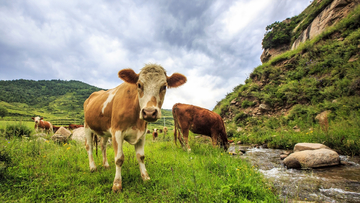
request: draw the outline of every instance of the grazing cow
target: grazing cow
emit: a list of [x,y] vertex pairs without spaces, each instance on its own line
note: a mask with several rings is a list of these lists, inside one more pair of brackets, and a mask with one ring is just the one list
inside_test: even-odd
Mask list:
[[45,130],[46,131],[49,133],[53,131],[53,126],[50,122],[46,121],[43,121],[43,118],[38,116],[36,117],[32,117],[33,121],[34,120],[35,124],[34,128],[37,133],[40,127],[41,131]]
[[[172,111],[174,119],[175,131],[174,130],[175,144],[177,139],[178,139],[183,148],[184,144],[181,135],[183,135],[184,142],[189,151],[191,150],[188,142],[188,138],[189,130],[196,134],[200,134],[205,135],[211,137],[213,146],[220,142],[220,146],[227,150],[229,146],[225,126],[221,117],[217,114],[209,110],[199,107],[191,105],[177,103],[173,106]],[[179,133],[178,138],[177,137],[178,132]]]
[[158,136],[158,131],[157,133],[158,129],[154,128],[156,129],[153,129],[153,134],[152,132],[153,140],[155,140]]
[[152,133],[151,132],[148,128],[146,132],[148,133],[146,134],[148,134]]
[[[165,71],[160,65],[154,64],[147,64],[141,70],[139,74],[135,73],[132,69],[124,69],[118,72],[118,76],[125,82],[115,88],[104,91],[93,92],[84,103],[84,107],[86,148],[89,159],[90,170],[95,172],[96,168],[93,157],[93,152],[92,133],[95,133],[104,139],[103,143],[107,143],[108,138],[112,138],[115,159],[116,171],[112,189],[115,193],[122,190],[122,185],[121,168],[124,162],[123,144],[124,140],[135,146],[135,152],[139,165],[141,176],[144,181],[150,179],[144,164],[144,153],[145,135],[147,127],[147,122],[154,122],[161,118],[161,109],[167,88],[177,87],[185,83],[187,79],[182,74],[176,73],[168,77]],[[106,144],[101,144],[103,159],[103,164],[106,169],[109,165],[106,156]]]
[[83,125],[69,124],[69,125],[68,129],[71,130],[82,127],[84,127],[84,125]]
[[54,133],[61,127],[58,127],[54,125],[53,126],[53,131]]

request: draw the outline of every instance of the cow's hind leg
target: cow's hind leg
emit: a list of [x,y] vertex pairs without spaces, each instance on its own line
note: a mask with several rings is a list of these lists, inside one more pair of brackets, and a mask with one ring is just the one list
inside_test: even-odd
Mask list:
[[[187,151],[191,151],[191,149],[188,142],[189,129],[182,129],[183,138],[184,140],[185,146],[187,149]],[[184,146],[182,142],[183,148]]]
[[100,144],[101,146],[102,155],[103,159],[103,165],[105,168],[109,168],[109,163],[108,163],[106,151],[107,147],[107,143],[109,138],[107,137],[102,137],[101,140]]
[[89,128],[85,128],[85,141],[86,149],[88,154],[90,170],[92,172],[96,170],[96,166],[93,157],[93,144],[92,133],[90,129]]
[[144,161],[145,158],[144,153],[145,137],[145,133],[138,142],[138,143],[135,144],[135,149],[136,157],[138,161],[140,170],[141,176],[144,181],[149,180],[150,180],[150,178],[147,172]]
[[123,143],[124,139],[121,131],[116,131],[112,137],[112,140],[114,149],[115,157],[115,161],[116,171],[112,189],[115,192],[120,192],[122,189],[122,185],[121,168],[124,162],[124,158],[123,147]]

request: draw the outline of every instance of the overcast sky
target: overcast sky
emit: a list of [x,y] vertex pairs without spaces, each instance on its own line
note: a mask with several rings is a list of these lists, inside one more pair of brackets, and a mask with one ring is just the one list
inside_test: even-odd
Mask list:
[[97,87],[108,89],[115,87],[123,82],[117,75],[118,71],[125,68],[132,68],[138,73],[145,63],[158,63],[165,68],[169,76],[175,72],[183,73],[189,79],[185,85],[167,91],[163,108],[170,109],[177,102],[192,104],[213,110],[214,106],[238,85],[243,84],[254,68],[261,64],[260,57],[262,50],[261,44],[266,26],[276,21],[281,21],[299,14],[310,4],[309,0],[158,0],[149,1],[143,0],[68,0],[0,0],[0,80],[26,79],[37,80],[59,79],[64,80],[78,80]]

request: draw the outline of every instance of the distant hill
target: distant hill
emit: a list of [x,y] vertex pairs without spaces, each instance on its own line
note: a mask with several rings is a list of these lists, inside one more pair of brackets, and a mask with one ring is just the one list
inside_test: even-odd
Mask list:
[[49,119],[76,119],[80,122],[83,116],[83,104],[90,94],[101,89],[79,81],[47,80],[39,80],[39,81],[19,79],[17,80],[0,81],[0,104],[9,111],[8,119],[12,119],[15,117],[31,117],[35,115],[39,115]]

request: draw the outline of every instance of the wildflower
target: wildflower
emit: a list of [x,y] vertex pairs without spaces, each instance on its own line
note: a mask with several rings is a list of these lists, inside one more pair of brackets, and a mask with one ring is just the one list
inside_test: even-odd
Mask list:
[[220,154],[223,155],[223,153]]
[[66,146],[68,144],[66,143],[62,146]]
[[307,132],[306,134],[308,134]]
[[46,158],[46,155],[42,156],[45,158]]
[[67,150],[68,150],[72,147],[68,147]]
[[236,169],[238,171],[241,169]]

